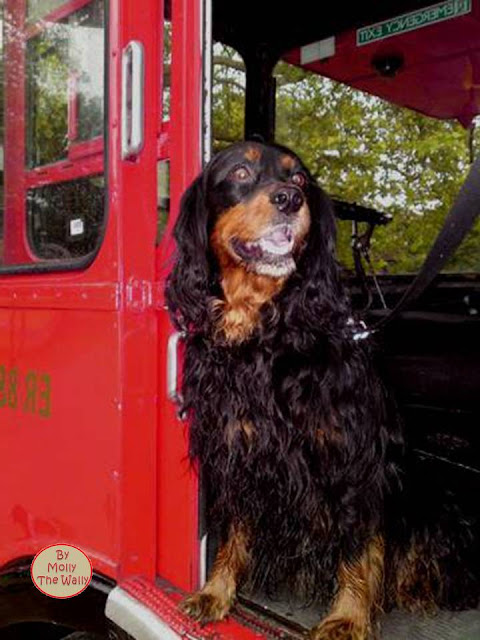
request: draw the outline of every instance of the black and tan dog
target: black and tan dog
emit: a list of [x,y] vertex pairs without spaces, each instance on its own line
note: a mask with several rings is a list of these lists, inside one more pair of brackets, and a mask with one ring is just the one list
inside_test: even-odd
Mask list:
[[206,586],[183,602],[183,610],[202,622],[225,618],[241,581],[259,582],[268,587],[282,583],[298,588],[309,598],[331,599],[330,613],[311,631],[313,639],[365,639],[373,633],[375,614],[389,604],[428,610],[437,603],[465,607],[477,598],[473,578],[461,574],[465,587],[459,590],[443,575],[446,565],[459,574],[459,557],[470,549],[468,537],[448,548],[440,536],[432,537],[423,523],[408,529],[400,504],[399,462],[403,447],[398,421],[389,415],[386,394],[373,369],[363,343],[355,339],[355,328],[335,257],[335,227],[331,204],[296,155],[282,147],[242,142],[218,154],[185,194],[175,232],[178,254],[167,288],[167,299],[174,322],[188,333],[183,387],[185,406],[191,421],[190,451],[207,482],[210,525],[219,532],[223,540]]

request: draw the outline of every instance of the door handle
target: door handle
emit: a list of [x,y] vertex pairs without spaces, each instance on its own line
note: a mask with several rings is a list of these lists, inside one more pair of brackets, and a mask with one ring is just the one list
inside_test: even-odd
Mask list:
[[182,395],[178,388],[178,362],[179,364],[178,352],[179,342],[185,338],[185,332],[174,332],[169,336],[167,346],[167,397],[178,406],[180,413],[182,408],[183,400]]
[[141,42],[133,40],[127,44],[122,53],[122,104],[121,127],[121,153],[122,159],[132,159],[142,150],[144,142],[144,78],[145,74],[144,65],[144,48]]

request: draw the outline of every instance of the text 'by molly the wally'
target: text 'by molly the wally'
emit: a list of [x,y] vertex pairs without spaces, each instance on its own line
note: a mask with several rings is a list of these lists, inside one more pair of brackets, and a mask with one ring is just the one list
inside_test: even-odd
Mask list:
[[[59,579],[63,585],[79,585],[83,586],[88,584],[91,576],[79,575],[74,575],[77,568],[77,563],[61,562],[47,563],[47,575],[36,575],[36,578],[40,586],[51,584],[58,584]],[[57,549],[56,552],[58,560],[67,560],[70,552]]]
[[92,578],[92,566],[89,559],[83,551],[70,545],[51,545],[40,552],[34,559],[31,572],[33,581],[37,588],[46,595],[59,598],[67,598],[80,594],[88,585]]

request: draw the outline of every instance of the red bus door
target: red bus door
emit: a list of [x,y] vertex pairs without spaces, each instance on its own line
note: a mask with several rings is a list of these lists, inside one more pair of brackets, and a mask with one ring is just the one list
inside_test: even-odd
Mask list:
[[168,26],[171,34],[171,60],[167,57],[167,63],[171,63],[170,122],[161,124],[160,141],[164,140],[168,130],[168,151],[164,144],[160,144],[160,160],[170,157],[170,212],[165,231],[157,249],[159,364],[158,440],[157,445],[158,468],[157,555],[157,574],[183,589],[190,590],[198,587],[201,575],[198,490],[197,477],[189,470],[186,426],[178,420],[176,404],[168,391],[168,368],[176,367],[178,373],[181,363],[181,343],[177,341],[163,301],[165,278],[170,268],[173,249],[172,231],[178,212],[181,195],[200,171],[210,152],[209,97],[211,41],[210,0],[173,0],[171,22]]
[[156,177],[160,66],[158,29],[162,16],[162,3],[152,1],[140,15],[133,0],[62,0],[33,2],[10,0],[2,5],[3,120],[4,194],[0,217],[0,448],[2,452],[0,506],[0,567],[34,555],[44,546],[62,541],[80,546],[90,557],[96,572],[116,579],[132,573],[153,577],[155,573],[157,338],[156,312],[150,295],[155,283]]

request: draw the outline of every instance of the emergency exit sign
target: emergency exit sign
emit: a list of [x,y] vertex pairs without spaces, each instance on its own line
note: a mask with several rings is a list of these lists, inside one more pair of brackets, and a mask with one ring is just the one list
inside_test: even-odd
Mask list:
[[395,18],[364,27],[357,30],[357,46],[365,45],[375,41],[387,38],[403,33],[414,30],[470,13],[472,6],[472,0],[448,0],[438,4],[408,13],[402,15]]

